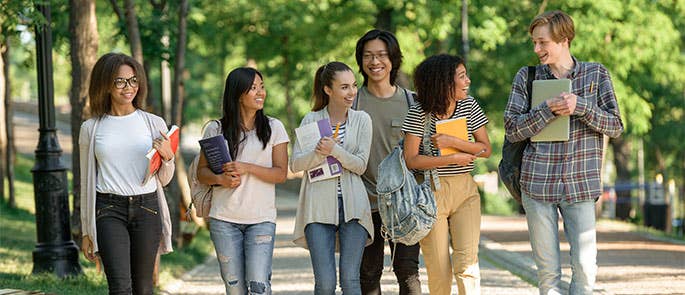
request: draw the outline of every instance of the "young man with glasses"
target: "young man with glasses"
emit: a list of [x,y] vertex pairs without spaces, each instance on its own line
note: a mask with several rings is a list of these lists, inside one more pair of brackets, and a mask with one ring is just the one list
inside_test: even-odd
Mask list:
[[[402,61],[402,54],[396,37],[390,32],[375,29],[368,32],[358,40],[355,55],[359,70],[364,79],[363,86],[359,89],[357,98],[355,102],[355,109],[363,110],[371,116],[372,120],[373,137],[367,168],[362,177],[370,202],[374,227],[374,242],[365,248],[360,273],[360,278],[363,294],[381,294],[380,281],[383,269],[385,243],[381,233],[381,218],[378,211],[376,189],[376,178],[378,174],[378,165],[392,150],[402,137],[401,127],[409,107],[409,103],[413,101],[412,92],[395,84]],[[393,270],[396,276],[400,289],[400,294],[421,294],[421,290],[418,271],[419,253],[419,244],[409,245],[400,244],[394,245],[390,241],[390,250],[394,251]]]

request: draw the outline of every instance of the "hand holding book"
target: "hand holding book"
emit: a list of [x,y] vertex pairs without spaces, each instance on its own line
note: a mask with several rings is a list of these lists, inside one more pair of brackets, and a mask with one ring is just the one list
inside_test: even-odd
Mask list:
[[145,156],[149,161],[145,179],[142,181],[145,183],[160,169],[163,159],[171,159],[177,150],[179,143],[179,136],[180,130],[177,125],[173,125],[166,134],[160,131],[163,136],[155,139],[154,138],[152,147]]

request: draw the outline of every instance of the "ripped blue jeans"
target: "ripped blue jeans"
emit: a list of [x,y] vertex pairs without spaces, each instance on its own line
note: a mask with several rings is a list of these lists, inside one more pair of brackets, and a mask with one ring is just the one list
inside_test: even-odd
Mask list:
[[254,224],[240,224],[223,221],[211,218],[210,223],[210,233],[216,252],[220,267],[221,276],[225,284],[226,294],[271,294],[272,259],[274,247],[275,223],[269,222]]

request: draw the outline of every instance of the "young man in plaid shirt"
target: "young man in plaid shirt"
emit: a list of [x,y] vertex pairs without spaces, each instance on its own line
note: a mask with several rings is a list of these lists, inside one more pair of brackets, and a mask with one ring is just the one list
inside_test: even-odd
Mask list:
[[558,116],[570,115],[570,132],[568,141],[544,142],[530,142],[524,151],[521,169],[522,204],[525,209],[534,258],[537,266],[540,294],[561,294],[560,280],[561,276],[560,250],[558,232],[558,213],[562,214],[565,234],[570,246],[571,262],[573,272],[569,294],[592,294],[597,270],[596,258],[595,201],[601,194],[600,170],[604,135],[614,138],[622,134],[623,128],[613,87],[608,71],[602,64],[578,61],[570,52],[571,43],[575,35],[573,20],[562,11],[550,11],[537,16],[532,22],[529,29],[535,53],[540,60],[540,65],[536,66],[535,80],[566,79],[572,80],[572,92],[553,97],[538,105],[529,106],[526,84],[528,68],[522,66],[514,79],[508,103],[504,115],[507,140],[514,142],[525,140],[537,134],[550,122]]

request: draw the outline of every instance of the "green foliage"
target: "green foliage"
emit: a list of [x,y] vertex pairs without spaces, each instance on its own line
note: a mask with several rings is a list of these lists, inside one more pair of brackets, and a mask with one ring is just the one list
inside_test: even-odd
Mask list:
[[[258,0],[198,0],[192,1],[188,17],[188,37],[185,80],[186,98],[183,113],[185,122],[201,122],[220,116],[225,76],[234,68],[250,64],[259,69],[264,75],[268,95],[265,110],[269,115],[280,118],[291,131],[311,106],[311,88],[314,70],[323,63],[334,60],[343,61],[357,71],[353,54],[356,40],[378,22],[377,17],[390,15],[390,26],[395,32],[405,53],[400,82],[409,86],[414,67],[427,56],[438,53],[463,54],[461,20],[462,1],[458,0],[354,0],[350,1]],[[661,172],[676,178],[684,176],[685,154],[678,139],[685,137],[685,75],[680,74],[685,66],[685,0],[624,1],[616,0],[597,1],[587,0],[550,1],[514,0],[469,0],[468,4],[468,69],[472,81],[471,92],[491,120],[487,127],[494,150],[492,158],[477,162],[479,172],[495,170],[503,135],[503,111],[507,101],[513,76],[520,67],[538,64],[527,31],[530,21],[542,10],[562,9],[574,18],[577,33],[570,50],[579,60],[599,62],[605,65],[611,74],[626,131],[624,136],[645,138],[647,172]],[[136,2],[146,62],[149,67],[152,100],[160,95],[160,62],[164,59],[174,64],[178,17],[176,1],[166,1],[164,7],[155,6],[149,1]],[[68,0],[52,0],[55,49],[56,96],[66,95],[69,80],[68,49]],[[96,5],[100,38],[100,53],[112,51],[128,52],[124,27],[114,15],[111,4],[101,1]],[[33,45],[13,37],[14,47],[12,62],[15,79],[33,81]],[[30,93],[36,86],[21,86],[15,93]],[[27,9],[15,4],[12,9]],[[26,0],[11,3],[33,3]],[[167,36],[168,43],[161,42]]]

